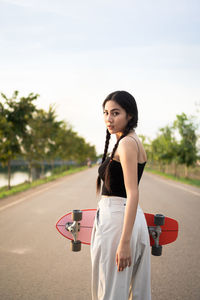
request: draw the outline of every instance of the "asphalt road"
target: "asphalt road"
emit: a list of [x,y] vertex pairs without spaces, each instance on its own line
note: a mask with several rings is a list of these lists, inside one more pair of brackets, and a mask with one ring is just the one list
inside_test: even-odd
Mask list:
[[[67,212],[77,208],[95,208],[98,200],[95,195],[95,183],[97,168],[96,167],[74,174],[23,193],[0,201],[0,300],[31,300],[35,299],[62,300],[66,299],[73,300],[91,300],[90,291],[91,268],[89,246],[83,245],[81,253],[74,253],[70,251],[70,243],[58,233],[55,227],[56,221]],[[164,246],[162,257],[152,257],[152,300],[185,299],[195,300],[200,299],[200,253],[199,249],[200,243],[199,234],[200,224],[199,220],[200,206],[200,189],[188,186],[168,180],[164,180],[157,176],[145,173],[140,184],[140,204],[145,212],[162,213],[178,220],[180,230],[178,240],[172,244]]]

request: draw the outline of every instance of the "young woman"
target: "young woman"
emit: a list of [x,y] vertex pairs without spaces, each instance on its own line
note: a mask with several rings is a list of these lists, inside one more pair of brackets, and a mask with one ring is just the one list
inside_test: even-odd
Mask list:
[[[104,154],[99,169],[99,175],[97,181],[97,190],[99,193],[101,186],[101,179],[103,183],[101,194],[92,234],[91,247],[92,273],[92,300],[126,300],[130,299],[139,300],[151,300],[150,275],[150,249],[149,236],[146,221],[143,212],[138,204],[139,198],[138,185],[142,175],[147,159],[145,151],[135,132],[138,120],[138,114],[136,102],[132,95],[124,91],[117,91],[108,95],[103,104],[104,119],[107,131]],[[117,141],[112,151],[111,156],[107,156],[108,147],[111,134],[116,134]]]

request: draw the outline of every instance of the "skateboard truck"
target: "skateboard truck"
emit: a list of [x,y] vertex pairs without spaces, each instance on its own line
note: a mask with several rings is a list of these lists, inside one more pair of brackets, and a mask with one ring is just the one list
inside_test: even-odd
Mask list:
[[152,245],[152,255],[157,256],[161,256],[162,252],[162,247],[163,246],[159,245],[159,238],[162,232],[162,230],[160,226],[164,225],[165,221],[165,216],[161,214],[158,214],[154,215],[154,224],[157,226],[150,226],[148,227],[149,233],[152,237],[154,241],[154,245]]
[[78,240],[78,233],[80,230],[80,223],[77,222],[82,220],[82,211],[80,210],[73,210],[72,214],[72,218],[73,222],[70,222],[66,223],[65,227],[67,231],[71,232],[73,236],[74,240],[71,240],[71,250],[75,252],[77,252],[81,250],[81,241]]

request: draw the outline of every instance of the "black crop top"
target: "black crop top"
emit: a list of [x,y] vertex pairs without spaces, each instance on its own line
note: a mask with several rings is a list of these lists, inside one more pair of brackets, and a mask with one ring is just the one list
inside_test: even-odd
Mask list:
[[[100,178],[103,180],[102,195],[113,196],[123,197],[125,198],[127,197],[124,183],[123,172],[122,167],[120,162],[115,160],[112,160],[110,164],[110,184],[111,192],[109,192],[105,186],[104,179],[105,181],[105,170],[108,163],[109,163],[110,157],[107,157],[107,158],[100,166],[98,170]],[[138,163],[138,185],[142,176],[143,172],[146,162],[142,163]]]

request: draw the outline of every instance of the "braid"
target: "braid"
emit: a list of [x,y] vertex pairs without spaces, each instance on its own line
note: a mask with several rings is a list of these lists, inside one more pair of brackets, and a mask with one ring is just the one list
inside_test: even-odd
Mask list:
[[111,192],[110,185],[110,171],[109,173],[110,167],[109,169],[110,164],[113,159],[115,153],[119,144],[120,140],[126,136],[130,131],[132,128],[132,123],[131,125],[132,118],[128,123],[124,131],[122,136],[119,138],[114,146],[113,150],[111,154],[110,160],[107,166],[106,165],[105,176],[105,185],[108,191]]
[[108,149],[110,139],[111,135],[108,130],[107,128],[106,134],[106,138],[104,152],[102,159],[102,160],[101,164],[102,163],[105,161]]
[[[106,138],[104,150],[104,154],[103,155],[101,164],[105,161],[107,154],[109,143],[111,135],[108,130],[107,128],[106,134]],[[98,175],[96,183],[96,188],[97,194],[99,193],[101,186],[101,179],[99,175]]]

